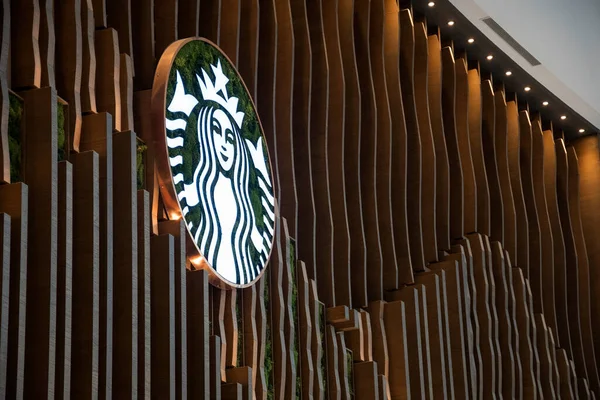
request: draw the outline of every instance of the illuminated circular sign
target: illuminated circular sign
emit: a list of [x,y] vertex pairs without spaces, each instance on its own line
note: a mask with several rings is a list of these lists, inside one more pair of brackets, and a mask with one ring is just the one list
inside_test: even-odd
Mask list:
[[261,125],[252,99],[240,76],[230,61],[216,45],[205,39],[191,38],[175,42],[166,49],[157,67],[152,94],[153,147],[162,198],[170,218],[183,218],[188,230],[188,256],[195,267],[208,270],[213,284],[223,287],[243,287],[251,285],[262,275],[270,255],[274,239],[275,201],[270,162]]

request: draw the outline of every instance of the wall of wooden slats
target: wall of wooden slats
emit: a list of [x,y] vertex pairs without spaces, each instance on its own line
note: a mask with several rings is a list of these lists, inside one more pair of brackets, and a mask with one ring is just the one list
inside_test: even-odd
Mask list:
[[[600,307],[594,296],[600,289],[600,142],[595,135],[568,144],[549,121],[543,121],[464,51],[456,51],[451,39],[394,0],[65,0],[4,0],[0,2],[0,170],[0,398],[347,399],[596,398],[600,393],[597,356],[600,352]],[[270,152],[278,201],[276,240],[267,272],[254,287],[227,291],[209,285],[207,272],[193,269],[187,259],[183,221],[169,220],[158,191],[153,148],[139,147],[153,135],[149,112],[154,69],[164,49],[174,40],[198,35],[217,43],[238,68],[257,105]],[[11,182],[10,159],[22,158],[18,181]],[[59,106],[64,117],[65,144],[58,148]],[[138,183],[136,172],[137,151],[143,151],[144,178]],[[16,124],[9,98],[21,105],[21,124]],[[17,146],[9,147],[9,126],[18,131]]]

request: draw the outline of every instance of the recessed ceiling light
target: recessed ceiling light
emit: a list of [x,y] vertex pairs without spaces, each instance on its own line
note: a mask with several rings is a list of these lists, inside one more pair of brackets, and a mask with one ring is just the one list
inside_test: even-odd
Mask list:
[[434,7],[435,6],[435,2],[432,1],[428,3],[429,8],[430,7]]
[[563,115],[559,118],[562,120],[566,120],[567,118],[567,116],[565,115]]
[[545,101],[541,104],[544,106],[548,106],[549,104],[549,102],[547,101]]
[[449,22],[448,20],[448,25],[451,26],[452,26],[456,23],[452,20],[450,20]]
[[528,86],[527,86],[523,89],[527,92],[528,92],[532,89]]
[[473,38],[469,38],[468,41],[469,45],[470,44],[474,43],[475,39]]
[[512,74],[512,72],[510,71],[506,71],[505,75],[507,76],[511,76]]
[[579,129],[579,133],[584,133],[585,131],[585,129]]
[[493,55],[489,55],[485,58],[488,60],[492,60],[493,59]]

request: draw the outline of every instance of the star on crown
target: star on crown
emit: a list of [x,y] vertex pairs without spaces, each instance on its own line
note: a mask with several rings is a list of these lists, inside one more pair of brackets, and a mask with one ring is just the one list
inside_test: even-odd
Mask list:
[[203,98],[206,100],[214,101],[223,107],[231,116],[235,121],[239,128],[241,128],[244,117],[244,112],[237,112],[237,108],[239,100],[237,97],[229,97],[226,86],[229,80],[223,73],[220,58],[215,65],[210,65],[215,77],[214,83],[212,80],[204,69],[202,69],[202,78],[198,75],[196,75],[199,83]]

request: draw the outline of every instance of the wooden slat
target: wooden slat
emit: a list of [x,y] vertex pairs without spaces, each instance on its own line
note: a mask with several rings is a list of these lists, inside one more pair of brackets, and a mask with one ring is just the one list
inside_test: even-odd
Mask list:
[[298,361],[296,355],[296,331],[297,322],[295,319],[296,312],[292,309],[295,307],[293,297],[295,279],[292,276],[292,268],[296,267],[295,248],[295,241],[290,237],[286,219],[282,218],[279,223],[281,232],[280,237],[282,249],[283,262],[282,275],[282,285],[285,317],[284,318],[283,328],[288,361],[285,366],[286,370],[286,384],[285,393],[286,397],[294,397],[296,393]]
[[112,123],[110,114],[104,113],[86,115],[83,119],[83,125],[80,146],[82,150],[95,150],[99,155],[99,183],[100,215],[99,219],[100,225],[100,237],[99,292],[100,296],[99,311],[99,379],[98,384],[100,393],[110,393],[112,385],[112,367],[113,299],[113,190]]
[[515,293],[516,309],[516,318],[519,335],[519,352],[522,369],[522,379],[523,389],[522,394],[523,398],[535,399],[537,395],[537,389],[536,380],[534,374],[534,363],[533,350],[530,335],[531,326],[530,321],[529,308],[526,302],[526,290],[524,277],[521,268],[513,268],[513,284]]
[[[345,104],[344,100],[345,86],[339,35],[338,16],[338,0],[332,1],[319,1],[322,9],[323,29],[329,73],[328,104],[327,158],[329,175],[328,176],[331,209],[333,220],[333,244],[334,260],[333,265],[335,284],[336,304],[342,304],[352,307],[350,263],[350,236],[346,203],[346,190],[344,152],[339,150],[345,147],[344,129],[345,113]],[[394,281],[398,280],[396,276],[389,276]],[[391,215],[387,219],[391,224]],[[389,143],[387,147],[390,150]]]
[[137,390],[138,398],[146,398],[150,396],[151,382],[151,299],[150,288],[151,290],[150,275],[150,231],[151,227],[149,194],[144,190],[137,190],[137,220],[138,224],[137,229],[138,246],[137,273],[138,282],[137,289],[137,347],[138,351],[137,356]]
[[178,19],[178,37],[183,38],[198,36],[198,29],[200,5],[200,0],[179,0],[177,13]]
[[426,23],[420,22],[414,22],[414,94],[421,145],[421,202],[422,212],[421,216],[424,254],[426,262],[437,262],[436,201],[436,157],[429,111],[428,88],[428,51]]
[[[313,235],[315,243],[316,280],[320,295],[320,299],[329,307],[336,305],[335,290],[335,278],[332,267],[334,262],[333,243],[333,222],[329,186],[329,168],[327,148],[328,136],[328,106],[323,106],[328,104],[329,74],[323,31],[323,24],[321,8],[318,0],[307,1],[306,7],[311,51],[311,65],[312,73],[311,78],[310,107],[310,130],[308,142],[310,143],[310,158],[312,178],[312,195],[314,199],[316,220],[313,226]],[[320,265],[329,267],[319,269]]]
[[56,40],[55,36],[54,15],[54,1],[50,0],[41,0],[39,4],[40,11],[39,20],[39,37],[40,55],[41,79],[40,86],[42,87],[47,86],[56,87],[55,78],[55,46]]
[[39,88],[41,84],[41,74],[42,68],[41,64],[39,36],[40,22],[40,9],[39,0],[27,0],[25,1],[11,1],[12,10],[10,14],[12,21],[20,21],[10,25],[11,31],[11,53],[10,57],[11,67],[11,86],[13,89],[20,88]]
[[71,397],[90,397],[98,391],[99,289],[100,245],[100,218],[99,157],[97,153],[92,151],[72,154],[73,172],[73,242],[72,341],[71,366]]
[[187,287],[187,317],[186,321],[187,327],[187,348],[188,352],[187,357],[187,370],[193,374],[194,378],[188,380],[188,395],[193,398],[209,398],[209,370],[208,366],[209,354],[209,324],[207,319],[209,302],[208,277],[206,271],[201,270],[197,271],[186,270]]
[[[391,193],[395,249],[398,266],[398,283],[410,284],[414,282],[407,221],[406,190],[407,129],[405,120],[399,69],[400,55],[400,32],[399,9],[397,2],[393,0],[385,0],[384,5],[384,48],[386,85],[390,109],[392,136],[390,148],[392,156]],[[354,236],[351,242],[353,248],[355,241]],[[348,157],[345,164],[348,165]]]
[[[499,328],[498,313],[496,305],[496,283],[493,271],[493,259],[490,241],[486,235],[484,238],[484,243],[486,262],[486,274],[487,272],[489,286],[488,299],[492,324],[491,338],[494,353],[495,353],[496,360],[500,361],[502,357],[499,340]],[[502,368],[497,364],[496,371],[496,396],[501,397],[502,379]],[[501,285],[500,281],[497,285]]]
[[490,194],[488,185],[482,140],[482,102],[481,79],[479,67],[477,63],[474,68],[469,68],[467,80],[468,84],[468,107],[469,129],[469,137],[476,182],[477,196],[477,220],[476,231],[481,234],[490,235]]
[[217,399],[221,399],[221,370],[222,368],[220,363],[221,361],[221,351],[222,347],[219,336],[214,336],[210,336],[209,349],[210,347],[210,358],[209,362],[210,370],[210,399],[213,400]]
[[[243,339],[242,358],[243,365],[249,366],[252,370],[252,375],[251,379],[252,387],[256,389],[257,376],[260,372],[258,350],[260,338],[258,334],[257,325],[257,319],[260,317],[259,310],[257,310],[258,286],[256,285],[240,290],[241,314],[242,325],[239,329]],[[193,379],[188,379],[188,387],[193,384]],[[188,371],[195,371],[189,367],[190,363],[188,360]],[[188,339],[188,347],[193,344]],[[188,308],[191,306],[188,301]],[[194,336],[188,335],[189,338]]]
[[[130,68],[133,69],[133,58],[132,23],[132,0],[121,1],[117,0],[107,0],[107,21],[108,25],[116,30],[119,42],[118,46],[121,53],[128,55],[131,59],[131,64]],[[139,10],[134,8],[133,11],[137,13]],[[123,128],[124,130],[133,128]],[[196,35],[188,35],[192,37]]]
[[[328,398],[332,400],[341,400],[341,388],[339,372],[340,371],[339,364],[340,361],[338,357],[338,346],[336,338],[335,330],[332,325],[328,325],[325,331],[327,366],[327,382]],[[340,360],[343,362],[346,360]]]
[[298,306],[298,336],[299,374],[301,379],[302,391],[302,399],[310,398],[313,392],[313,376],[315,371],[313,362],[310,351],[311,347],[311,334],[313,327],[310,311],[309,302],[309,283],[304,263],[299,261],[297,265],[297,276],[296,278],[298,294],[297,302]]
[[372,77],[372,64],[369,37],[370,31],[370,21],[371,3],[366,0],[357,0],[355,4],[354,20],[355,26],[355,47],[361,95],[361,111],[360,171],[362,206],[366,245],[367,269],[367,292],[370,301],[383,299],[383,275],[382,252],[378,220],[377,207],[376,176],[376,154],[377,120],[374,85]]
[[543,314],[535,314],[534,316],[536,323],[537,333],[538,353],[540,360],[540,378],[542,393],[544,398],[556,398],[557,396],[554,386],[552,376],[552,367],[549,349],[549,344],[547,341],[547,335],[548,329]]
[[[96,63],[95,40],[94,10],[92,4],[92,0],[81,0],[81,21],[82,43],[82,59],[81,82],[81,110],[83,113],[96,112],[96,96],[95,92],[96,80]],[[77,94],[77,86],[75,86],[75,97]]]
[[[382,256],[382,267],[383,289],[387,291],[398,289],[398,270],[394,236],[394,227],[392,211],[391,185],[392,163],[391,157],[392,131],[391,113],[386,83],[386,78],[384,50],[384,38],[385,8],[382,1],[371,2],[369,28],[369,44],[371,71],[373,77],[374,101],[376,120],[376,132],[373,131],[375,151],[375,181],[377,209],[377,218]],[[379,364],[379,372],[382,373],[382,366]]]
[[355,307],[366,306],[368,302],[367,298],[366,245],[363,222],[360,173],[361,113],[361,96],[356,61],[354,19],[354,0],[339,0],[338,7],[339,36],[348,40],[340,40],[345,86],[344,102],[346,111],[344,115],[344,148],[346,189],[345,193],[349,216],[348,220],[350,235],[350,260],[352,300]]
[[198,31],[199,36],[207,38],[215,43],[219,44],[219,28],[221,12],[221,0],[207,2],[203,1],[200,2],[200,7]]
[[[25,396],[37,397],[54,391],[56,328],[57,221],[58,194],[57,189],[57,102],[56,91],[49,87],[19,93],[24,98],[24,124],[25,134],[22,152],[27,155],[23,160],[23,177],[30,190],[29,203],[30,217],[29,222],[27,288],[29,304],[36,304],[27,311],[25,353]],[[40,336],[48,340],[39,340]]]
[[161,0],[154,2],[154,22],[155,28],[154,32],[155,50],[156,59],[158,60],[164,51],[170,44],[178,39],[177,33],[178,19],[177,11],[178,7],[177,0]]
[[9,83],[8,79],[10,38],[11,29],[10,22],[10,0],[3,0],[0,4],[0,19],[2,23],[2,27],[0,31],[0,124],[0,180],[6,183],[10,183],[10,164],[8,138],[9,106],[9,96],[8,89]]
[[240,0],[220,0],[219,29],[219,38],[217,43],[228,56],[234,65],[238,65],[239,35],[240,5]]
[[1,295],[0,314],[0,395],[6,397],[7,381],[6,383],[8,360],[9,309],[10,269],[10,252],[11,220],[9,214],[0,213],[2,257],[2,270],[0,275],[1,279],[0,284]]
[[522,397],[523,389],[523,369],[521,361],[519,346],[520,346],[519,330],[517,322],[517,305],[515,293],[515,287],[513,284],[513,270],[510,258],[510,256],[506,250],[504,250],[505,272],[505,277],[508,293],[508,317],[510,322],[511,340],[511,346],[513,351],[514,369],[514,379],[513,383],[514,391],[514,395],[518,398]]
[[540,346],[538,342],[537,332],[538,328],[535,319],[531,289],[530,285],[528,280],[525,280],[526,298],[526,305],[528,308],[530,321],[530,339],[532,343],[533,361],[533,369],[534,379],[536,383],[537,393],[537,397],[543,397],[543,389],[541,379]]
[[[241,388],[240,393],[236,398],[243,400],[249,400],[253,399],[252,372],[251,368],[247,367],[239,367],[227,369],[227,382],[231,382],[233,384],[237,384]],[[223,399],[228,398],[224,392],[223,394]],[[229,383],[222,386],[228,386],[231,384]]]
[[109,28],[95,31],[95,46],[97,58],[96,87],[96,92],[97,108],[99,112],[106,112],[112,115],[112,130],[121,131],[121,100],[120,77],[120,60],[118,42],[118,34],[114,29]]
[[131,55],[135,61],[134,63],[135,73],[134,87],[135,91],[151,89],[154,77],[155,59],[155,51],[154,4],[154,0],[131,0],[131,8],[136,11],[131,14],[131,22],[133,51]]
[[407,135],[407,167],[406,171],[407,179],[406,183],[407,203],[408,226],[411,260],[414,271],[424,271],[425,263],[421,221],[421,143],[415,105],[413,73],[414,75],[414,33],[411,12],[407,10],[400,10],[400,17],[401,30],[400,37],[400,75],[404,113],[406,121]]
[[[258,66],[259,60],[259,39],[262,44],[259,36],[267,24],[262,24],[263,20],[260,16],[260,12],[263,8],[270,9],[272,15],[275,2],[272,0],[265,4],[260,6],[258,0],[240,0],[239,41],[239,58],[237,68],[251,94],[255,98],[257,87],[258,74],[260,71]],[[267,51],[274,51],[276,46],[270,45],[271,49]],[[182,25],[182,21],[179,21],[180,32]],[[192,2],[197,4],[198,0],[192,0]],[[287,91],[291,89],[291,81]],[[180,4],[180,19],[181,17],[181,1]],[[186,35],[190,37],[196,35]],[[267,31],[267,34],[272,33]],[[268,47],[265,45],[261,47]]]
[[132,58],[127,54],[121,53],[120,56],[119,68],[120,72],[119,78],[120,98],[120,112],[121,116],[120,125],[122,131],[134,130],[133,96],[133,72]]
[[[409,371],[410,367],[408,355],[409,350],[408,347],[406,311],[405,305],[403,301],[394,301],[385,303],[384,314],[384,322],[386,326],[393,334],[387,336],[387,342],[388,350],[391,355],[389,362],[389,372],[388,379],[392,398],[410,398],[410,392],[409,386],[410,378]],[[418,368],[418,365],[412,365],[412,368]]]
[[[429,35],[427,39],[428,51],[428,91],[429,109],[435,149],[436,169],[436,228],[438,244],[441,249],[449,250],[451,246],[450,241],[451,237],[459,237],[463,227],[462,176],[456,138],[454,103],[455,99],[455,82],[454,61],[451,49],[446,47],[442,55],[442,46],[438,35]],[[450,68],[443,80],[444,64]],[[445,126],[449,129],[446,137]],[[444,82],[446,86],[446,94],[443,88]],[[445,115],[443,109],[449,110]],[[444,100],[446,107],[441,106]],[[445,58],[450,58],[450,60],[444,62]],[[454,191],[450,184],[454,183]],[[456,178],[450,177],[456,173]],[[452,215],[449,210],[453,210]]]
[[351,398],[353,391],[353,387],[349,387],[352,381],[352,363],[348,364],[348,357],[352,361],[351,351],[346,348],[344,334],[341,332],[336,333],[336,337],[338,348],[338,363],[341,392],[341,399],[347,399]]
[[175,361],[175,286],[174,278],[175,272],[175,245],[173,236],[169,234],[151,237],[151,334],[152,340],[151,363],[151,390],[152,396],[168,399],[175,399],[176,392]]
[[303,76],[303,79],[294,79],[293,94],[294,104],[293,121],[292,119],[294,163],[297,193],[303,193],[298,199],[297,215],[303,217],[297,219],[297,224],[295,237],[298,242],[298,258],[304,260],[307,264],[307,272],[310,279],[316,279],[315,244],[313,234],[313,229],[315,222],[315,206],[312,192],[310,154],[310,145],[308,136],[311,93],[311,64],[310,41],[308,34],[308,27],[305,2],[298,0],[291,2],[291,11],[294,35],[294,75]]
[[94,11],[94,18],[95,28],[99,29],[108,27],[107,19],[107,15],[106,0],[92,0],[92,3]]
[[113,138],[113,147],[114,197],[113,201],[115,226],[114,235],[114,314],[113,318],[114,334],[113,362],[114,370],[113,388],[116,393],[124,395],[128,394],[134,399],[138,394],[138,367],[137,363],[138,351],[137,345],[138,331],[138,233],[136,159],[136,134],[129,131],[115,134]]
[[324,374],[326,367],[326,363],[324,354],[325,326],[324,318],[319,315],[324,308],[324,304],[318,301],[317,291],[315,281],[310,280],[309,301],[313,326],[311,341],[311,351],[312,363],[314,367],[313,384],[313,399],[325,399],[325,390],[324,383],[327,378]]
[[379,399],[379,386],[378,381],[379,381],[377,373],[378,369],[377,362],[370,362],[356,363],[354,366],[355,388],[355,398],[367,398],[377,400]]
[[264,363],[265,365],[265,349],[267,341],[266,335],[267,325],[267,313],[265,307],[265,286],[268,278],[268,274],[260,279],[257,284],[257,295],[255,309],[256,307],[257,316],[256,320],[258,344],[257,349],[257,359],[258,369],[256,374],[255,391],[258,398],[265,398],[267,391]]
[[569,170],[568,186],[569,192],[569,207],[575,245],[577,253],[577,268],[579,280],[579,292],[580,322],[582,342],[588,377],[588,381],[590,388],[600,394],[600,385],[598,375],[596,356],[594,348],[591,315],[591,304],[593,301],[590,282],[591,282],[590,265],[582,227],[582,218],[580,206],[580,179],[577,156],[574,147],[569,147],[567,151]]
[[59,96],[65,99],[69,105],[69,124],[71,135],[69,141],[74,151],[79,151],[79,143],[81,131],[81,92],[83,60],[82,37],[81,0],[69,0],[55,3],[54,14],[55,18],[56,52],[55,58],[56,66],[56,88]]
[[[442,80],[436,84],[441,86],[441,116],[443,125],[439,128],[444,136],[439,140],[444,140],[442,152],[447,158],[446,165],[442,165],[442,168],[438,168],[437,175],[441,180],[446,175],[449,194],[448,202],[449,210],[449,237],[453,239],[464,236],[465,202],[465,187],[460,149],[460,138],[458,134],[456,109],[457,107],[456,66],[452,48],[447,46],[442,48],[439,35],[429,35],[430,87],[432,78]],[[440,70],[432,76],[432,67]],[[447,167],[448,171],[444,172],[444,167]],[[439,223],[437,232],[440,232]],[[445,248],[449,250],[450,246]]]
[[368,311],[370,315],[371,325],[373,359],[378,363],[378,372],[386,376],[389,376],[389,353],[387,345],[387,337],[384,320],[384,312],[385,302],[377,301],[369,304]]
[[58,164],[58,203],[57,208],[58,212],[57,219],[57,274],[56,323],[56,347],[55,398],[61,399],[70,398],[71,372],[71,328],[72,322],[71,317],[72,313],[73,245],[73,165],[65,160]]
[[560,379],[560,394],[561,398],[568,399],[573,399],[575,398],[571,384],[571,379],[569,366],[568,359],[566,352],[562,349],[557,349],[557,360],[559,369]]
[[555,144],[557,163],[557,191],[558,205],[565,244],[567,269],[566,274],[568,312],[569,320],[570,336],[572,351],[570,358],[574,361],[578,377],[587,379],[587,372],[585,364],[585,358],[580,323],[581,319],[580,314],[581,310],[579,297],[580,293],[579,266],[577,260],[577,251],[573,234],[573,228],[570,214],[569,201],[569,167],[567,151],[563,139],[557,139]]

